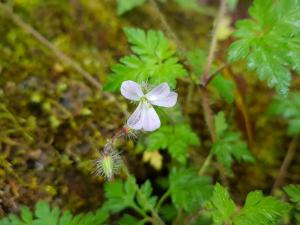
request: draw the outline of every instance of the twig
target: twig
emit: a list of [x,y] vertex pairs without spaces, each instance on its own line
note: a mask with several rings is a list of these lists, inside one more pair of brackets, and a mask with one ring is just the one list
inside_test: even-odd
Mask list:
[[208,75],[208,79],[204,81],[203,86],[205,86],[205,87],[218,75],[221,71],[229,66],[229,65],[230,64],[226,63],[222,65],[214,71]]
[[209,73],[213,60],[214,59],[217,45],[217,34],[219,30],[221,23],[221,21],[226,11],[226,0],[220,0],[220,5],[214,28],[212,32],[212,37],[210,45],[208,57],[204,72],[203,79],[203,84],[207,83],[210,78],[209,77]]
[[279,171],[277,177],[275,181],[271,192],[273,193],[279,188],[283,185],[286,175],[288,168],[290,165],[295,155],[296,150],[299,140],[299,136],[294,136],[290,144],[287,152],[284,159]]
[[[220,4],[217,18],[216,19],[216,23],[214,29],[212,33],[212,38],[209,50],[209,53],[207,63],[205,67],[203,78],[203,84],[199,86],[199,90],[202,94],[202,105],[204,113],[205,120],[213,143],[217,140],[217,137],[215,131],[212,111],[211,109],[209,100],[207,92],[206,86],[210,78],[209,76],[209,72],[215,55],[217,44],[217,35],[220,25],[220,23],[226,11],[226,0],[220,0]],[[203,175],[211,162],[212,158],[212,152],[210,152],[202,166],[199,171],[199,175]]]

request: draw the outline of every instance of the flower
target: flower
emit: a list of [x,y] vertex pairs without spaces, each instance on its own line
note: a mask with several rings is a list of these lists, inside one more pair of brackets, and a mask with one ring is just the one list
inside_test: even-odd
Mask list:
[[136,130],[153,131],[159,128],[161,124],[158,115],[152,105],[158,106],[165,107],[172,107],[176,104],[178,95],[176,92],[171,91],[169,86],[167,83],[163,83],[157,86],[148,92],[149,93],[144,94],[141,86],[137,83],[133,81],[128,80],[123,82],[121,86],[121,94],[126,98],[130,100],[139,102],[138,106],[136,109],[127,121],[127,125],[131,128]]

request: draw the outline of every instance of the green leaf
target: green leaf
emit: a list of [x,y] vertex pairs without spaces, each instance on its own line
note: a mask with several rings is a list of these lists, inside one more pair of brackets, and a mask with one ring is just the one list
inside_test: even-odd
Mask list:
[[188,156],[188,147],[193,145],[196,146],[200,144],[200,141],[197,135],[193,132],[189,126],[182,124],[181,125],[171,126],[163,126],[158,130],[152,133],[147,137],[146,142],[147,147],[146,150],[151,151],[162,149],[166,149],[173,158],[182,163],[185,164]]
[[240,162],[245,161],[243,162],[254,163],[255,161],[248,149],[247,145],[241,138],[240,133],[227,131],[228,125],[225,119],[225,114],[221,110],[216,116],[214,122],[216,132],[217,136],[217,142],[213,143],[212,150],[218,161],[228,168],[230,168],[233,162],[234,158]]
[[299,183],[298,185],[291,184],[289,185],[284,187],[284,190],[287,194],[291,200],[292,202],[297,203],[298,203],[300,207],[300,187]]
[[221,225],[226,224],[230,222],[233,215],[236,207],[228,192],[224,187],[217,183],[214,187],[213,195],[211,199],[209,204],[210,208],[209,210],[210,210],[213,220],[213,225]]
[[125,214],[118,222],[117,224],[120,225],[141,225],[145,223],[139,221],[139,220],[132,216],[127,214]]
[[129,11],[138,6],[142,5],[147,0],[117,0],[117,11],[118,15],[121,15]]
[[152,187],[150,181],[147,180],[139,189],[135,179],[133,176],[129,176],[125,182],[120,180],[116,180],[105,184],[105,195],[107,199],[105,203],[104,202],[104,207],[109,209],[113,213],[119,212],[127,208],[131,208],[135,209],[138,207],[141,211],[146,212],[152,210],[156,204],[157,198],[156,196],[152,196]]
[[238,214],[234,219],[234,225],[274,225],[278,224],[280,219],[283,215],[289,211],[290,207],[287,203],[284,203],[270,196],[264,197],[261,191],[256,191],[248,193],[244,207],[240,210]]
[[296,135],[300,134],[300,92],[295,92],[290,94],[288,98],[284,98],[278,97],[274,99],[268,109],[268,114],[272,116],[280,116],[288,120],[288,134],[293,136]]
[[101,208],[96,211],[96,213],[91,213],[81,214],[74,216],[68,211],[63,213],[57,208],[51,209],[47,202],[39,201],[36,205],[34,214],[26,207],[21,207],[20,218],[12,214],[7,217],[0,220],[0,225],[60,225],[100,225],[107,220],[108,216],[109,216],[108,212],[105,208]]
[[131,207],[134,202],[136,191],[135,184],[136,186],[135,180],[133,177],[129,177],[127,181],[125,183],[121,180],[117,180],[110,182],[106,183],[104,187],[105,191],[105,195],[107,199],[107,201],[103,204],[109,209],[113,212],[113,213],[118,212],[128,207]]
[[171,47],[169,40],[164,36],[162,32],[151,30],[146,32],[140,29],[130,28],[125,28],[124,31],[127,37],[128,41],[131,45],[131,49],[134,54],[121,58],[119,63],[112,67],[112,73],[109,77],[104,89],[110,91],[115,91],[119,89],[123,81],[128,80],[132,80],[141,83],[147,81],[154,85],[166,82],[173,88],[176,86],[176,78],[186,76],[187,72],[179,62],[179,58],[175,56],[175,52]]
[[38,202],[36,206],[35,213],[35,214],[37,218],[33,223],[35,225],[41,225],[39,224],[50,225],[57,224],[59,218],[60,212],[58,208],[55,208],[51,210],[49,206],[46,202]]
[[176,208],[182,208],[188,211],[193,210],[198,208],[206,201],[210,198],[212,191],[211,178],[203,176],[198,176],[196,172],[189,169],[181,168],[176,168],[174,167],[170,173],[169,177],[171,196],[172,201]]
[[277,92],[283,96],[287,96],[291,80],[290,68],[296,71],[300,72],[300,41],[300,23],[300,7],[299,0],[280,0],[276,1],[268,0],[255,0],[249,10],[251,19],[241,20],[236,23],[237,31],[233,34],[238,40],[233,43],[229,48],[228,55],[228,61],[231,62],[242,59],[246,59],[249,70],[255,70],[261,80],[267,80],[268,86],[276,88]]
[[177,211],[174,205],[172,204],[164,204],[166,205],[162,205],[159,210],[159,214],[161,215],[163,220],[167,222],[169,222],[173,221],[176,217]]
[[228,127],[228,125],[226,121],[224,112],[222,111],[221,111],[215,116],[214,121],[215,130],[219,138],[220,137],[224,134],[224,131],[226,131]]
[[284,190],[287,194],[290,199],[291,202],[295,204],[293,204],[294,207],[291,213],[295,219],[298,223],[296,224],[299,224],[300,222],[300,185],[298,184],[291,184],[289,185],[284,187]]
[[157,197],[155,196],[151,196],[153,191],[151,183],[148,179],[140,188],[141,194],[137,195],[137,201],[138,203],[144,211],[147,211],[153,209],[156,204],[157,200]]
[[187,52],[187,61],[188,63],[191,67],[196,76],[202,76],[204,72],[206,60],[207,60],[207,54],[204,50],[197,48],[193,50]]
[[224,78],[220,75],[217,75],[211,82],[212,86],[215,88],[222,99],[226,99],[224,100],[229,103],[233,103],[234,99],[234,94],[236,87],[234,82],[230,80]]
[[231,132],[226,132],[222,138],[217,140],[213,145],[212,148],[213,152],[216,156],[218,161],[228,168],[230,168],[233,162],[233,158],[234,158],[240,162],[245,161],[243,162],[254,163],[255,161],[253,157],[250,153],[248,149],[247,145],[244,141],[243,142],[239,133]]

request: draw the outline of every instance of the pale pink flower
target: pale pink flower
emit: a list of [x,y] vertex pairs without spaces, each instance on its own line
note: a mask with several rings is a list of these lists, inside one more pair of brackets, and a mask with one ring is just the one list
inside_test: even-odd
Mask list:
[[123,82],[121,86],[121,94],[126,98],[130,100],[139,102],[138,106],[136,109],[127,121],[127,125],[131,128],[136,130],[153,131],[159,128],[161,124],[158,115],[152,105],[158,106],[165,107],[172,107],[176,104],[178,95],[176,92],[171,91],[167,83],[163,83],[157,86],[148,92],[149,93],[144,94],[141,86],[137,83],[133,81],[128,80]]

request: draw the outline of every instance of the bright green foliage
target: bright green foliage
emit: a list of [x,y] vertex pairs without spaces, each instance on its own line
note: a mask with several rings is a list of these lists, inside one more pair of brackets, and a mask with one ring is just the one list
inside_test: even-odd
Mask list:
[[287,186],[286,187],[285,185],[284,190],[288,195],[292,202],[299,204],[299,208],[300,206],[300,185],[296,185],[292,184]]
[[215,117],[214,121],[215,129],[216,133],[218,137],[222,136],[227,129],[228,129],[228,125],[226,121],[225,115],[223,111],[220,111]]
[[261,191],[250,192],[247,197],[244,206],[241,210],[237,211],[235,204],[231,198],[227,190],[219,184],[216,184],[214,188],[213,196],[208,205],[208,209],[212,216],[215,225],[231,224],[238,225],[276,225],[279,221],[282,216],[289,211],[290,207],[287,203],[284,203],[270,196],[264,197]]
[[300,134],[300,92],[295,92],[290,94],[288,98],[276,98],[271,104],[267,112],[271,115],[282,116],[282,117],[287,119],[288,121],[288,134],[291,135],[296,135]]
[[231,198],[228,192],[224,187],[217,183],[214,187],[213,195],[208,206],[212,216],[213,220],[213,225],[222,225],[227,222],[230,221],[235,211],[235,204]]
[[216,156],[218,161],[220,162],[228,168],[230,168],[233,162],[234,157],[237,161],[242,161],[252,163],[255,161],[249,151],[245,142],[241,138],[240,133],[232,132],[227,130],[228,126],[226,122],[225,117],[223,112],[219,112],[215,119],[215,129],[218,137],[217,141],[213,144],[212,148],[213,152]]
[[198,176],[197,173],[189,169],[181,168],[176,168],[174,167],[171,172],[169,178],[170,188],[172,201],[176,208],[182,208],[188,211],[199,208],[204,202],[210,199],[212,192],[211,178],[203,176]]
[[107,210],[105,208],[101,208],[94,213],[81,214],[74,216],[69,212],[62,212],[57,208],[51,209],[47,203],[41,201],[36,204],[34,215],[27,207],[22,207],[21,210],[20,218],[12,214],[5,218],[0,221],[0,225],[99,225],[106,221],[109,215]]
[[300,223],[300,186],[299,184],[297,185],[292,184],[284,187],[284,191],[286,192],[290,199],[294,204],[294,208],[293,212],[294,216],[298,223],[299,225]]
[[188,63],[191,67],[193,73],[195,73],[194,75],[198,76],[202,76],[205,68],[205,64],[207,59],[207,53],[203,50],[198,48],[194,48],[196,49],[187,52],[187,61]]
[[179,59],[175,55],[175,51],[171,47],[169,40],[164,36],[162,32],[151,30],[146,32],[140,29],[130,28],[125,28],[124,30],[129,42],[131,45],[131,49],[134,54],[121,58],[119,63],[112,67],[112,73],[109,77],[108,83],[106,84],[105,89],[111,91],[115,91],[119,89],[123,81],[128,80],[132,80],[139,83],[147,81],[153,85],[166,82],[173,88],[176,86],[176,77],[187,76],[187,72],[182,65],[178,63]]
[[147,0],[117,0],[117,12],[120,16],[121,15],[134,8],[143,4]]
[[200,144],[199,137],[191,129],[188,125],[180,124],[182,125],[170,126],[163,126],[158,130],[150,134],[146,139],[147,151],[152,151],[162,149],[166,149],[173,158],[182,163],[185,164],[188,156],[188,147],[192,145],[196,146]]
[[116,224],[121,225],[141,225],[145,223],[142,221],[140,221],[134,217],[130,215],[126,214],[118,221],[118,223]]
[[138,193],[138,187],[136,181],[134,177],[130,176],[125,182],[121,180],[117,180],[105,184],[105,195],[107,199],[104,205],[114,213],[118,212],[126,208],[132,208],[134,209],[139,208],[143,210],[143,211],[147,211],[151,209],[155,206],[157,198],[151,195],[152,193],[152,189],[151,182],[147,181],[140,187],[140,191]]
[[289,211],[290,207],[287,203],[284,203],[276,199],[272,196],[264,197],[261,191],[256,191],[248,193],[244,207],[240,210],[238,215],[234,219],[234,225],[276,225],[279,221],[282,216]]
[[226,102],[231,103],[234,101],[234,92],[236,88],[235,83],[231,80],[226,79],[222,76],[219,73],[211,82],[212,86],[217,90],[219,94],[222,99],[225,99]]
[[248,63],[248,68],[257,72],[260,79],[267,80],[269,87],[275,86],[277,92],[284,96],[288,93],[291,79],[289,68],[300,72],[300,47],[299,43],[300,37],[300,12],[300,0],[280,0],[276,1],[270,0],[255,0],[249,11],[251,19],[242,20],[237,22],[237,30],[233,35],[239,39],[229,47],[228,59],[230,62],[241,59],[246,59]]

